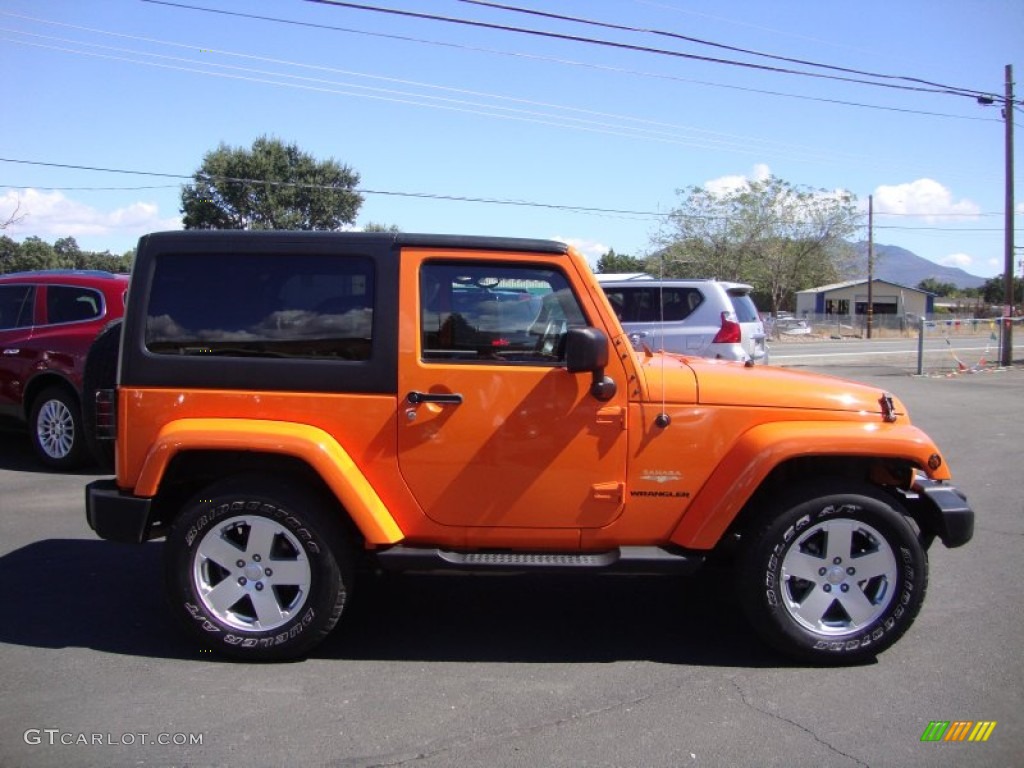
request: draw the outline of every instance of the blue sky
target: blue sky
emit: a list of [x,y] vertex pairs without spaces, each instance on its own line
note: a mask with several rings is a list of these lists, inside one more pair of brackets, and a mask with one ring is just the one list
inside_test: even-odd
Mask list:
[[[133,0],[0,0],[0,66],[6,75],[0,157],[14,160],[171,174],[170,179],[0,161],[0,215],[28,214],[9,236],[75,237],[84,249],[124,252],[145,232],[180,227],[178,175],[190,175],[220,142],[245,147],[264,133],[294,143],[320,159],[333,157],[358,171],[365,197],[357,224],[380,223],[412,231],[555,238],[579,245],[593,262],[606,249],[643,256],[664,214],[678,204],[677,190],[694,185],[719,188],[770,173],[800,186],[854,192],[864,209],[874,194],[877,242],[905,247],[931,260],[990,277],[1003,269],[1004,130],[999,107],[980,107],[973,98],[872,86],[293,0],[182,0],[182,5],[301,22],[306,26]],[[1015,67],[1017,99],[1024,98],[1024,3],[1019,0],[863,0],[859,3],[731,0],[508,0],[507,5],[676,34],[820,64],[901,76],[1002,96],[1005,64]],[[579,24],[452,0],[366,0],[371,5],[833,75],[843,74],[659,36]],[[1017,162],[1016,242],[1024,245],[1024,182]],[[1017,147],[1024,147],[1024,110],[1015,118]],[[535,205],[494,204],[438,198],[483,198]]]

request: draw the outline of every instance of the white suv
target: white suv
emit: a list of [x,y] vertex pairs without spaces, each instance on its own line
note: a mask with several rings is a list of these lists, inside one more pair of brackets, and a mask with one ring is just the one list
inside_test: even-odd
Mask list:
[[652,348],[688,355],[767,364],[768,358],[765,329],[750,294],[752,286],[746,284],[700,279],[671,279],[659,280],[649,276],[597,275],[598,279],[625,329],[635,343],[640,342]]

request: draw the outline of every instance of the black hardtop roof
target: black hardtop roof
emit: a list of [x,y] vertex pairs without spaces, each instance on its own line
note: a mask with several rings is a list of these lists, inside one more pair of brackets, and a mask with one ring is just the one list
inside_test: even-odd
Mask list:
[[453,249],[533,252],[543,254],[560,255],[569,252],[566,243],[551,240],[507,237],[418,233],[294,231],[290,230],[181,230],[158,232],[143,236],[139,242],[139,253],[150,247],[160,250],[174,249],[197,250],[238,239],[267,244],[276,242],[296,244],[304,242],[322,246],[334,240],[342,240],[348,243],[364,241],[367,245],[390,246],[395,248],[412,247]]

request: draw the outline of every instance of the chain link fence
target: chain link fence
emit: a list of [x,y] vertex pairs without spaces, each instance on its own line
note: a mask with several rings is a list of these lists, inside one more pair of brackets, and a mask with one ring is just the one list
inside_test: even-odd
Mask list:
[[1008,325],[1011,329],[1012,351],[1011,360],[1019,364],[1024,363],[1024,318],[943,317],[930,319],[911,316],[882,315],[873,317],[872,340],[867,340],[865,317],[859,316],[812,315],[801,319],[783,318],[774,326],[768,324],[771,363],[778,365],[838,369],[841,375],[850,375],[849,369],[860,368],[903,375],[954,375],[999,370],[1004,334]]
[[[976,318],[937,320],[921,319],[917,334],[918,340],[917,375],[923,375],[927,370],[926,364],[929,339],[944,339],[955,367],[955,373],[974,372],[996,368],[1001,365],[1004,340],[1012,345],[1009,356],[1010,363],[1021,357],[1017,352],[1024,342],[1024,318],[1003,317],[999,318]],[[984,349],[980,350],[975,346],[956,346],[953,340],[980,338],[985,340]]]

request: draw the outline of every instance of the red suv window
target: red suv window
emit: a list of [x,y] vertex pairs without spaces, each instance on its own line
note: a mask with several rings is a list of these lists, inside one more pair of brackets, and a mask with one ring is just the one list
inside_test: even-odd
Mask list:
[[33,286],[23,285],[0,286],[0,329],[12,329],[26,327],[32,325],[34,290]]
[[53,324],[79,322],[93,319],[103,315],[103,303],[102,294],[92,289],[82,287],[50,285],[47,289],[46,297],[47,315],[47,324]]

